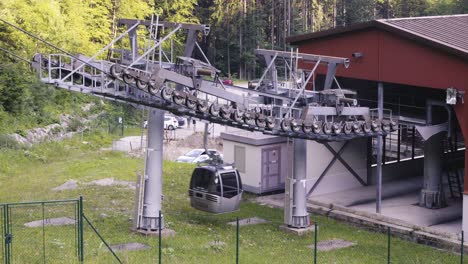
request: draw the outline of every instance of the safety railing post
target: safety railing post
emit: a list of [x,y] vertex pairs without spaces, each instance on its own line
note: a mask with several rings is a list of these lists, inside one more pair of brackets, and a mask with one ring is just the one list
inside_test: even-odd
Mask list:
[[401,156],[401,131],[402,133],[401,129],[401,126],[402,125],[398,124],[397,141],[397,162],[400,162]]

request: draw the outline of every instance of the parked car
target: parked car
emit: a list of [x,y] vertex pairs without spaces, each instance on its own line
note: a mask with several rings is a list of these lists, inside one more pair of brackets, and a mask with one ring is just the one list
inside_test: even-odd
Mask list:
[[232,87],[233,83],[232,79],[228,78],[224,78],[222,81],[223,84],[226,85],[231,85]]
[[[255,89],[255,88],[258,84],[259,88],[260,86],[264,86],[265,84],[265,80],[264,80],[259,84],[260,79],[256,79],[248,81],[248,89]],[[267,88],[271,88],[273,87],[273,83],[272,82],[267,80],[266,83],[267,81]]]
[[178,123],[179,128],[180,127],[184,126],[186,121],[184,120],[187,120],[183,117],[181,117],[173,115],[168,115],[166,114],[165,116],[173,117],[177,119]]
[[170,130],[174,130],[179,127],[178,122],[178,120],[173,116],[164,116],[164,129]]
[[216,161],[220,163],[222,163],[223,155],[214,149],[208,149],[206,152],[205,149],[194,149],[181,156],[179,156],[176,160],[176,162],[193,163],[199,163],[203,162]]

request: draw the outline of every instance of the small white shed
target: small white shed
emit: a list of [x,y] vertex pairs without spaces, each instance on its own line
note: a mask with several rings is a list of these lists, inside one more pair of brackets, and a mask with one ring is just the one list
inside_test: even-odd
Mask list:
[[259,132],[251,132],[239,130],[220,133],[223,140],[223,149],[224,161],[228,163],[234,163],[241,176],[244,190],[252,193],[261,194],[280,190],[284,190],[285,186],[284,184],[290,165],[289,159],[291,155],[292,145],[291,143],[288,148],[287,138],[265,135]]

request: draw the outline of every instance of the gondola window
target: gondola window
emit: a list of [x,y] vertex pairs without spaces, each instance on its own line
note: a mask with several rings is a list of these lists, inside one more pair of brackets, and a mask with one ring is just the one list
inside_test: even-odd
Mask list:
[[236,172],[233,171],[231,172],[221,174],[223,187],[223,197],[227,198],[231,198],[239,193],[237,178]]

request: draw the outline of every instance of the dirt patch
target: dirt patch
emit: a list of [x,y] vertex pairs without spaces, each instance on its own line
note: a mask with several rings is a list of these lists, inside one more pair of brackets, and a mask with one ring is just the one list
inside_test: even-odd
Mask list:
[[142,250],[150,248],[148,245],[140,243],[132,242],[133,243],[118,244],[109,246],[111,247],[113,251],[133,251]]
[[77,182],[76,180],[71,179],[69,180],[63,184],[59,186],[52,189],[54,191],[72,190],[76,189],[78,187]]
[[[202,148],[203,146],[203,133],[201,132],[195,132],[195,133],[179,140],[175,141],[177,147],[198,148]],[[219,137],[208,137],[208,148],[218,149],[218,150],[222,151],[222,139]]]
[[[317,250],[320,251],[329,251],[337,249],[345,248],[350,247],[356,245],[356,243],[340,239],[332,239],[334,240],[329,240],[321,241],[317,243]],[[307,247],[313,249],[315,245],[311,245]]]
[[[244,226],[260,224],[269,223],[270,221],[261,218],[255,217],[250,217],[252,218],[239,219],[239,226]],[[231,221],[233,222],[228,222],[228,225],[232,225],[234,226],[237,224],[236,221]]]
[[134,189],[135,188],[135,183],[133,182],[116,180],[113,178],[103,178],[105,179],[95,180],[88,183],[86,184],[90,185],[107,186],[122,186]]
[[75,220],[67,217],[61,217],[59,218],[51,218],[29,222],[24,224],[24,226],[32,228],[46,226],[56,226],[69,225],[73,225],[77,222]]

